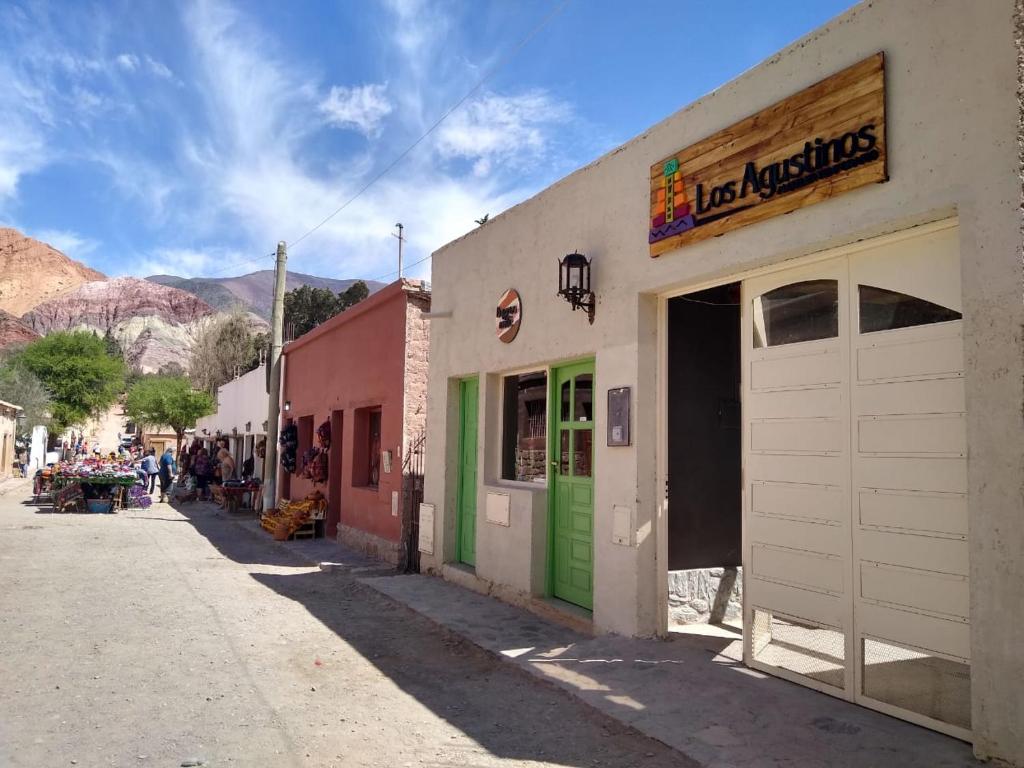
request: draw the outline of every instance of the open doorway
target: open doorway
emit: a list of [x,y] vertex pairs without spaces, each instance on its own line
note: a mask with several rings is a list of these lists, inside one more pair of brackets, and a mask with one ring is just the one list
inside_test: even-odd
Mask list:
[[667,374],[668,613],[669,631],[708,634],[739,639],[742,632],[742,434],[740,380],[741,351],[740,286],[737,282],[673,298],[668,301]]

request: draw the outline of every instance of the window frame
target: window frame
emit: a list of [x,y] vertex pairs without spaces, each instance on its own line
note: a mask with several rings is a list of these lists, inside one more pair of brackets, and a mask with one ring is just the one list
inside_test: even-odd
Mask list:
[[[550,379],[551,373],[550,368],[545,366],[511,371],[499,374],[501,395],[500,400],[499,422],[500,426],[499,432],[498,481],[503,484],[512,484],[533,489],[546,488],[549,476],[549,437]],[[510,445],[510,440],[518,441],[518,418],[511,424],[509,417],[509,382],[529,375],[539,375],[543,377],[544,406],[543,410],[545,433],[542,439],[543,463],[544,472],[543,477],[527,480],[507,476],[508,464],[506,458],[506,450]],[[515,413],[518,417],[518,397],[516,397]],[[514,457],[511,464],[512,475],[515,471]],[[509,434],[510,426],[514,429],[515,433]]]

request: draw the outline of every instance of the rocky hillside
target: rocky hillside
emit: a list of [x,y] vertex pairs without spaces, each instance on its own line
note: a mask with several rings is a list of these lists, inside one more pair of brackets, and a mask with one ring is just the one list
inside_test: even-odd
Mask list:
[[[274,287],[274,270],[262,270],[241,276],[216,278],[211,277],[197,278],[184,278],[171,275],[154,275],[145,279],[159,284],[174,287],[192,293],[218,310],[226,310],[238,305],[266,320],[270,320]],[[335,293],[343,292],[357,280],[325,278],[289,271],[286,277],[286,288],[290,290],[306,285],[318,288],[326,288]],[[384,285],[374,281],[366,281],[371,294]]]
[[26,236],[17,230],[9,228],[0,228],[0,309],[18,317],[42,302],[64,294],[89,281],[104,280],[103,274],[69,258],[59,251],[47,244]]
[[164,364],[174,362],[186,368],[195,334],[202,320],[214,313],[214,309],[190,293],[137,278],[126,277],[86,283],[60,297],[42,303],[23,316],[23,322],[34,331],[43,335],[56,330],[94,330],[103,335],[109,329],[125,351],[128,363],[146,372],[155,372]]
[[30,342],[41,337],[40,334],[31,329],[16,317],[0,309],[0,350],[16,345]]

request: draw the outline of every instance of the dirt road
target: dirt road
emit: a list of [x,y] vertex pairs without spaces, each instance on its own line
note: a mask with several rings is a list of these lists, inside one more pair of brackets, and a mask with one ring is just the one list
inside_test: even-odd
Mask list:
[[593,712],[567,696],[495,660],[342,573],[320,571],[299,563],[269,540],[256,537],[209,509],[188,511],[188,518],[167,505],[113,515],[53,515],[26,503],[27,489],[7,486],[0,503],[0,767],[41,768],[112,766],[401,766],[691,766],[680,754]]

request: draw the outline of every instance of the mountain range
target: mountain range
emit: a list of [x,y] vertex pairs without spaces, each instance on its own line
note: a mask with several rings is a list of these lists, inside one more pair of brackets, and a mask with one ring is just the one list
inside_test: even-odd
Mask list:
[[[228,310],[238,305],[269,321],[271,313],[274,287],[274,270],[261,270],[241,276],[219,278],[209,277],[185,278],[169,275],[153,275],[145,278],[151,282],[185,291],[195,295],[217,310]],[[337,294],[346,290],[357,280],[325,278],[296,272],[288,271],[286,275],[286,289],[290,290],[306,285],[317,288],[326,288]],[[384,284],[372,281],[366,281],[372,294]]]
[[[267,326],[273,299],[274,271],[263,270],[235,277],[213,278],[186,278],[170,275],[155,275],[145,279],[128,277],[112,278],[68,257],[54,247],[9,228],[0,228],[0,348],[25,342],[56,330],[92,330],[103,336],[108,330],[120,343],[130,365],[143,372],[154,372],[167,363],[176,363],[186,369],[197,333],[218,314],[238,308],[249,313],[254,326]],[[356,280],[324,278],[288,271],[285,284],[289,290],[306,285],[342,293]],[[383,284],[367,282],[371,292],[378,290]]]

